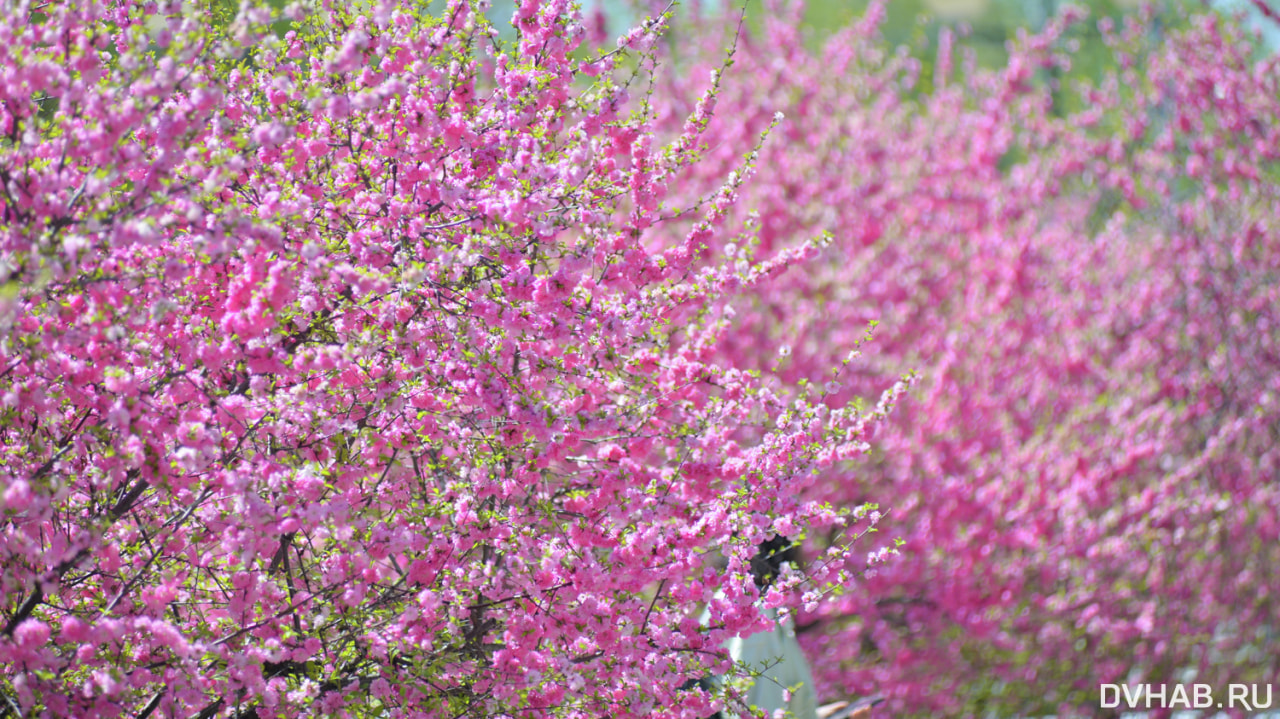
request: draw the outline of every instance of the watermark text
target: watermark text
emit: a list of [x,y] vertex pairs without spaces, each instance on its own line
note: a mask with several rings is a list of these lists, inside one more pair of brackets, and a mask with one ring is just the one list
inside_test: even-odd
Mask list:
[[1273,707],[1273,687],[1269,684],[1228,684],[1224,693],[1207,684],[1140,684],[1101,684],[1100,708],[1157,709],[1238,709],[1246,711],[1255,711],[1269,709]]

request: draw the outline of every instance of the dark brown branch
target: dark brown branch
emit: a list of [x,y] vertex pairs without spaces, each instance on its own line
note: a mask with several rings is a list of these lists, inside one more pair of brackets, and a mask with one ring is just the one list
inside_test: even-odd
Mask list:
[[[141,495],[150,485],[148,481],[144,479],[137,482],[125,495],[120,498],[112,509],[108,512],[108,519],[111,523],[117,520],[131,509]],[[130,480],[138,475],[137,470],[131,470],[127,476]]]
[[19,608],[15,614],[6,625],[3,632],[5,636],[12,636],[18,625],[28,618],[40,603],[43,599],[43,591],[39,582],[37,582],[35,588]]
[[137,716],[137,719],[147,719],[158,707],[166,691],[162,689],[161,691],[156,694]]
[[220,698],[208,705],[191,719],[211,719],[220,709],[225,702],[225,700]]

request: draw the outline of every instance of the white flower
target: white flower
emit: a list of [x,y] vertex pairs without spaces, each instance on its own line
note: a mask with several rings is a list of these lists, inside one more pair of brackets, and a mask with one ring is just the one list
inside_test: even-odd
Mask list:
[[166,298],[161,298],[152,304],[150,311],[151,318],[156,321],[161,320],[178,307],[178,304]]
[[792,347],[788,344],[783,344],[779,349],[779,355],[784,358],[790,356],[792,352]]

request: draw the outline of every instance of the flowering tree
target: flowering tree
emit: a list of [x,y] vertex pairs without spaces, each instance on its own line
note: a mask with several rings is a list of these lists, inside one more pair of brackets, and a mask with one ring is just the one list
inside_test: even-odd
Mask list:
[[[957,72],[953,35],[944,28],[925,83],[922,62],[878,39],[882,6],[814,50],[797,31],[800,7],[776,2],[760,34],[741,43],[735,69],[754,83],[727,83],[705,138],[709,159],[695,169],[709,187],[777,110],[789,119],[759,156],[769,180],[749,186],[743,203],[761,227],[751,252],[773,254],[816,232],[829,231],[834,242],[817,261],[760,289],[736,319],[725,354],[739,364],[769,369],[776,359],[757,348],[787,344],[795,350],[778,370],[791,381],[818,375],[859,328],[877,318],[886,326],[856,370],[845,375],[838,397],[862,394],[908,365],[920,369],[922,385],[876,436],[873,470],[825,472],[804,496],[843,505],[875,497],[891,506],[886,530],[905,539],[901,556],[839,598],[800,618],[822,694],[882,692],[891,716],[1097,715],[1100,683],[1183,681],[1190,668],[1203,683],[1280,681],[1275,643],[1280,531],[1280,214],[1280,59],[1254,60],[1254,46],[1233,26],[1210,14],[1159,34],[1151,17],[1097,27],[1114,55],[1110,74],[1084,86],[1051,83],[1066,74],[1085,18],[1073,7],[1038,36],[1021,37],[1003,68],[980,71],[968,55]],[[709,67],[724,39],[705,23],[685,35],[708,38],[703,54],[684,52],[689,65]],[[678,127],[693,91],[671,88],[658,115]],[[729,243],[712,251],[740,257],[744,248]]]
[[[894,382],[876,410],[854,411],[846,391],[736,366],[727,347],[732,300],[756,293],[817,252],[808,242],[740,261],[707,253],[753,231],[725,225],[769,126],[705,194],[691,194],[717,81],[667,144],[657,142],[650,95],[628,96],[651,79],[658,20],[635,29],[610,52],[586,49],[577,11],[563,0],[522,2],[509,44],[465,0],[423,10],[420,3],[329,3],[271,11],[169,1],[13,5],[0,23],[4,62],[0,120],[0,714],[83,717],[506,716],[704,716],[735,696],[682,688],[690,679],[725,670],[724,639],[763,626],[760,609],[816,600],[866,565],[848,546],[875,518],[800,496],[819,470],[863,453],[866,433],[906,385]],[[831,537],[803,575],[785,570],[760,602],[749,560],[762,539],[809,532]],[[823,373],[836,382],[860,336],[850,335]]]

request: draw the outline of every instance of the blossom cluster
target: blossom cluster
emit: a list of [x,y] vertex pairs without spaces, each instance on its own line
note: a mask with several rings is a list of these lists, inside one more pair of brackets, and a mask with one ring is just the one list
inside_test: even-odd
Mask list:
[[[766,609],[819,605],[865,567],[872,513],[805,493],[824,471],[865,454],[869,435],[911,381],[885,381],[879,406],[861,411],[837,384],[862,336],[850,337],[824,372],[830,386],[732,362],[730,327],[761,290],[815,257],[816,243],[714,257],[711,248],[746,241],[763,227],[730,222],[775,124],[773,115],[706,193],[693,192],[720,80],[704,80],[698,103],[671,141],[663,139],[652,94],[663,15],[647,21],[612,48],[588,47],[578,8],[565,0],[524,0],[514,13],[515,40],[502,40],[475,2],[378,2],[227,6],[178,0],[42,3],[12,2],[0,22],[0,646],[0,709],[30,716],[131,717],[700,717],[736,702],[732,690],[688,689],[690,679],[730,671],[724,640],[767,625]],[[749,563],[762,540],[821,536],[821,553],[759,594]]]

